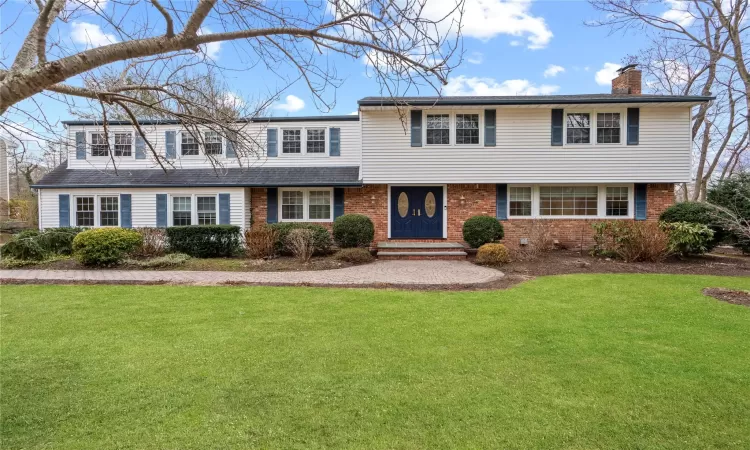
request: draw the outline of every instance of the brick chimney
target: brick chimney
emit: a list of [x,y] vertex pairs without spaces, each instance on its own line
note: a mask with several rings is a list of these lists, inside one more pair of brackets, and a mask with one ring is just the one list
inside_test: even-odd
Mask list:
[[641,70],[638,70],[636,64],[631,64],[617,70],[619,76],[612,80],[612,94],[630,94],[641,95],[641,90],[642,74]]

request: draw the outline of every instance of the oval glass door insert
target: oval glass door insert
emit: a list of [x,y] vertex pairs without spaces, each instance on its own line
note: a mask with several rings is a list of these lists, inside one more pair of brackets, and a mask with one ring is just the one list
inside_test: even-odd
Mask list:
[[409,202],[407,194],[405,192],[401,192],[398,198],[397,206],[398,208],[398,212],[401,218],[405,218],[407,216],[409,208]]
[[436,211],[436,201],[435,196],[432,192],[428,192],[425,198],[425,211],[428,217],[431,218],[435,215]]

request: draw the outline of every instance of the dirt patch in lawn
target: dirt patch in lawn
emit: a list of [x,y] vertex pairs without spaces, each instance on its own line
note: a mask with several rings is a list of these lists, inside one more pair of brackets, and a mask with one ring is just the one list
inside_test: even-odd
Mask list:
[[720,288],[707,288],[702,291],[704,295],[710,296],[719,300],[733,304],[747,306],[745,307],[750,307],[750,292]]

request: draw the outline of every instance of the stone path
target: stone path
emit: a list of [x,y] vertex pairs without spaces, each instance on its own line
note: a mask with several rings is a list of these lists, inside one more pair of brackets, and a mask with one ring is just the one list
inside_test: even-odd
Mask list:
[[49,283],[58,282],[62,283],[143,284],[165,283],[193,285],[246,284],[273,285],[295,285],[299,284],[324,286],[339,285],[349,286],[356,285],[413,285],[436,286],[462,285],[467,286],[492,282],[504,276],[502,272],[492,269],[478,266],[465,261],[378,261],[372,264],[332,270],[285,272],[232,272],[210,271],[138,271],[114,270],[0,270],[0,282],[15,280]]

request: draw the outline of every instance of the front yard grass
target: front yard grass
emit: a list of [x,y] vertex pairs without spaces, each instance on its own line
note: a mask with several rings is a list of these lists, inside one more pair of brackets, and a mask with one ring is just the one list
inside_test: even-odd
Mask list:
[[700,294],[705,286],[750,290],[750,279],[667,275],[571,275],[536,279],[506,291],[464,292],[428,292],[332,289],[133,286],[2,286],[0,361],[2,448],[136,448],[140,449],[271,448],[749,448],[750,439],[750,308],[724,303]]

